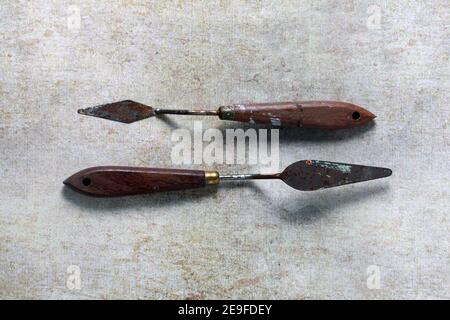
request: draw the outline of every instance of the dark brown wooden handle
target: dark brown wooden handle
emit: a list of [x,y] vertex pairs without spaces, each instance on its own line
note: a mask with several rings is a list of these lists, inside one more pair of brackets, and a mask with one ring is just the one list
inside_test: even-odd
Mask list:
[[375,115],[363,108],[349,103],[333,101],[293,101],[289,102],[243,104],[219,107],[219,117],[224,120],[231,120],[243,122],[263,124],[270,124],[274,126],[285,127],[298,127],[328,129],[332,130],[335,129],[348,128],[363,125],[375,118]]
[[109,197],[131,195],[158,192],[187,189],[204,187],[206,183],[205,175],[205,171],[193,170],[169,169],[146,168],[111,166],[104,166],[102,167],[94,167],[83,170],[73,175],[63,182],[65,184],[78,191],[88,195],[103,197]]

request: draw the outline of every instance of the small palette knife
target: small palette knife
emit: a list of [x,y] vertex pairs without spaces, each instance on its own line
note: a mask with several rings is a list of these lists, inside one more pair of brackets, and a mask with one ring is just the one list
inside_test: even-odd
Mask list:
[[244,174],[222,175],[215,171],[211,171],[176,169],[148,168],[113,166],[92,167],[78,172],[65,180],[64,184],[79,192],[92,196],[109,197],[132,195],[159,192],[197,188],[218,184],[222,181],[235,180],[266,179],[279,179],[295,189],[303,191],[310,191],[333,187],[387,177],[393,173],[390,169],[384,168],[315,160],[304,160],[293,163],[280,173],[268,174]]
[[136,102],[129,100],[121,101],[77,110],[80,114],[102,118],[125,123],[131,123],[155,116],[168,114],[177,115],[190,115],[217,116],[223,120],[230,120],[255,124],[262,124],[271,125],[277,127],[299,127],[325,129],[330,130],[360,126],[368,123],[374,119],[375,115],[363,108],[356,105],[344,102],[330,101],[298,101],[267,103],[260,103],[238,104],[227,106],[222,106],[215,110],[193,110],[165,109],[155,108]]

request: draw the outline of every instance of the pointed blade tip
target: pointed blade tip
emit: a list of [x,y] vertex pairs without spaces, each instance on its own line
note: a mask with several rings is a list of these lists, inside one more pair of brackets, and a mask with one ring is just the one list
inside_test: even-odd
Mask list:
[[130,100],[124,100],[120,101],[107,104],[104,104],[77,110],[79,114],[90,116],[97,117],[109,120],[116,121],[128,124],[151,117],[155,115],[154,109],[152,107]]

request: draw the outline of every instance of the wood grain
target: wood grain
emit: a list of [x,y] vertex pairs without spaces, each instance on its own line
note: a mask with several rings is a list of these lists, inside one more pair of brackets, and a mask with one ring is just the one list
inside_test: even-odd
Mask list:
[[336,129],[349,128],[366,124],[375,118],[375,115],[365,109],[350,103],[333,101],[294,101],[290,102],[264,103],[245,104],[222,107],[219,110],[219,117],[224,120],[231,120],[243,122],[263,124],[270,124],[274,126],[285,127],[299,127],[325,129],[333,130]]
[[110,197],[131,195],[196,188],[205,187],[205,172],[198,170],[168,169],[131,167],[109,166],[89,168],[78,172],[63,182],[65,184],[79,192],[89,195],[101,197]]

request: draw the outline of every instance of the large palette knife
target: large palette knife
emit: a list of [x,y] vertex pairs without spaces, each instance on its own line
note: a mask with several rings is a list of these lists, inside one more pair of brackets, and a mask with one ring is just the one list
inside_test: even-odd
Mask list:
[[350,103],[334,101],[293,101],[285,102],[263,103],[236,104],[228,106],[222,106],[215,110],[199,110],[167,109],[155,108],[130,100],[125,100],[77,110],[80,114],[102,118],[125,123],[131,123],[155,116],[171,114],[174,115],[190,115],[217,116],[223,120],[229,120],[257,124],[271,125],[277,127],[299,127],[325,129],[332,130],[360,126],[371,122],[376,116],[364,108]]
[[270,174],[244,174],[222,175],[215,171],[131,167],[111,166],[92,167],[78,172],[64,181],[67,186],[87,195],[103,197],[112,197],[197,188],[218,184],[222,181],[260,179],[280,179],[293,188],[302,191],[311,191],[382,178],[390,176],[392,171],[386,168],[313,160],[304,160],[293,163],[280,173]]

